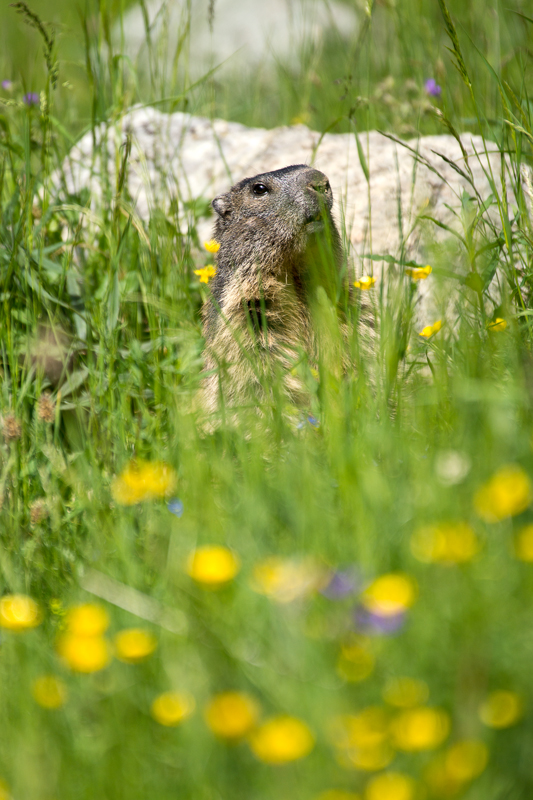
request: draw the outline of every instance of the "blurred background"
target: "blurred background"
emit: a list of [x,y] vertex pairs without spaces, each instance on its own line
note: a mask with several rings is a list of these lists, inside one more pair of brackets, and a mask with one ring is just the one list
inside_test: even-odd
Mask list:
[[[0,17],[0,800],[147,800],[281,800],[528,800],[532,797],[533,417],[532,311],[533,219],[526,189],[533,140],[531,0],[450,0],[449,9],[435,0],[302,2],[121,3],[32,0],[31,7],[2,1]],[[316,364],[298,363],[310,392],[310,408],[290,408],[275,380],[259,406],[242,407],[238,422],[209,432],[198,425],[195,404],[202,367],[201,307],[210,288],[197,278],[213,260],[213,242],[205,248],[194,227],[210,210],[208,198],[191,210],[188,234],[181,232],[176,208],[153,207],[149,220],[136,219],[127,189],[128,147],[120,148],[112,177],[103,170],[100,204],[92,204],[86,185],[68,199],[53,196],[51,176],[81,133],[92,132],[97,156],[106,153],[95,127],[138,103],[268,127],[303,123],[319,131],[381,128],[402,136],[473,131],[497,146],[507,170],[484,203],[464,192],[451,241],[433,250],[434,264],[407,270],[401,253],[386,269],[399,290],[394,303],[370,281],[340,310],[324,296],[321,308],[326,355]],[[419,331],[412,322],[416,280],[437,281],[437,267],[459,274],[456,312]],[[359,347],[359,306],[363,290],[380,323],[372,351]],[[502,303],[497,309],[487,288],[496,272]],[[511,181],[517,203],[508,209],[505,180]]]
[[[74,136],[89,127],[94,118],[105,119],[116,104],[155,103],[166,110],[187,108],[194,113],[223,117],[253,126],[273,127],[299,120],[315,129],[349,130],[348,115],[355,114],[360,128],[386,128],[405,134],[439,132],[440,124],[431,111],[425,86],[429,78],[442,87],[441,104],[447,117],[459,116],[464,129],[474,126],[474,110],[464,86],[446,53],[446,33],[437,1],[431,0],[381,0],[374,2],[358,0],[278,0],[264,5],[251,0],[203,0],[196,2],[99,2],[73,3],[57,0],[52,4],[37,0],[31,6],[56,36],[60,72],[55,101],[55,114]],[[499,90],[485,60],[502,80],[527,91],[532,79],[527,65],[531,52],[531,29],[527,0],[451,2],[450,7],[462,44],[469,50],[468,67],[483,98],[487,117],[497,129]],[[0,73],[3,81],[12,81],[15,95],[41,91],[45,83],[41,38],[6,1],[0,8]]]

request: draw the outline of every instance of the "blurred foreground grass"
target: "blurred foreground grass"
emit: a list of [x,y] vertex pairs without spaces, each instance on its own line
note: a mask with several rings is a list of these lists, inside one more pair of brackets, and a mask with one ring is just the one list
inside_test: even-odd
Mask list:
[[[197,279],[189,242],[162,212],[140,230],[116,210],[114,186],[101,211],[100,225],[83,264],[76,255],[82,197],[62,206],[45,189],[72,136],[132,102],[183,93],[183,85],[145,87],[139,95],[123,61],[103,48],[107,29],[121,9],[102,4],[81,14],[90,58],[71,65],[55,58],[80,58],[83,37],[74,19],[58,48],[48,42],[49,71],[38,53],[43,43],[2,8],[4,96],[0,125],[0,405],[1,671],[0,797],[51,800],[58,798],[275,798],[291,796],[305,800],[417,800],[426,797],[529,798],[533,791],[530,763],[533,733],[531,608],[533,588],[533,368],[530,327],[531,225],[526,199],[518,193],[516,210],[499,205],[505,237],[481,235],[484,208],[468,217],[468,246],[434,253],[436,261],[461,258],[475,272],[487,252],[497,254],[503,301],[496,308],[483,284],[464,284],[457,316],[421,335],[409,323],[411,277],[405,276],[403,306],[381,308],[377,289],[372,288],[382,324],[373,356],[359,352],[357,327],[346,346],[358,369],[346,375],[324,358],[313,384],[315,401],[296,424],[282,406],[266,409],[262,419],[243,410],[240,424],[204,434],[193,411],[203,351],[198,312],[206,288]],[[321,63],[290,77],[281,69],[262,105],[251,102],[260,90],[253,75],[236,87],[209,82],[188,97],[189,108],[258,124],[282,124],[301,114],[317,129],[348,126],[352,106],[360,129],[377,123],[394,131],[441,131],[436,105],[455,128],[488,134],[509,157],[515,175],[531,153],[531,31],[524,5],[451,4],[473,93],[453,67],[441,13],[432,2],[377,5],[363,21],[359,41],[324,52]],[[444,89],[439,101],[424,94],[424,81],[433,76]],[[56,3],[57,20],[71,12]]]

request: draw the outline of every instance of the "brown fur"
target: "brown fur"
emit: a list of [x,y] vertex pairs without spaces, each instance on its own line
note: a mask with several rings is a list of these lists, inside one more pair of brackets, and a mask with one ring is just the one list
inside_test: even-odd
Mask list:
[[333,199],[326,175],[309,167],[299,165],[245,179],[214,200],[212,205],[218,214],[213,237],[221,244],[216,259],[217,273],[211,284],[211,294],[204,307],[205,363],[206,376],[203,383],[203,406],[208,411],[214,411],[223,405],[233,407],[265,399],[279,376],[289,402],[302,403],[304,388],[295,374],[294,366],[305,352],[312,360],[315,354],[315,338],[311,322],[311,307],[318,287],[322,286],[334,302],[341,281],[342,253],[340,238],[331,214]]

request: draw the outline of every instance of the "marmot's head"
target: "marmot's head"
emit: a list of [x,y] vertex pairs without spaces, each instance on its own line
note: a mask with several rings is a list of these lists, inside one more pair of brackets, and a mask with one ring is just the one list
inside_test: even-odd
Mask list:
[[323,215],[328,216],[333,204],[332,191],[327,177],[319,171],[304,165],[297,165],[243,179],[226,193],[215,198],[212,205],[217,214],[217,236],[223,239],[225,233],[231,233],[233,241],[237,235],[241,240],[256,240],[256,244],[274,244],[299,249],[304,243],[308,234],[321,228]]

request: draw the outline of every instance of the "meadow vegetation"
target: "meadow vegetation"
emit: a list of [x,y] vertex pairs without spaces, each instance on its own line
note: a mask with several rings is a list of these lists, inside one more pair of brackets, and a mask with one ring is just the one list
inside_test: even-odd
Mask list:
[[[79,8],[63,0],[0,8],[0,720],[0,799],[140,798],[345,800],[524,799],[532,796],[533,705],[531,612],[533,597],[533,367],[530,305],[533,265],[531,197],[519,175],[530,162],[533,133],[532,15],[525,2],[407,0],[360,4],[360,34],[348,44],[333,33],[318,51],[302,53],[300,67],[219,80],[216,72],[188,90],[185,47],[173,72],[154,48],[151,73],[141,75],[110,38],[127,5],[103,0]],[[462,234],[427,255],[434,272],[405,275],[394,305],[370,282],[355,289],[373,301],[381,324],[372,355],[359,347],[355,305],[351,337],[340,336],[334,307],[324,302],[322,323],[335,343],[315,366],[306,364],[312,401],[308,409],[290,409],[275,385],[260,417],[253,408],[210,433],[198,425],[194,402],[202,366],[201,305],[209,286],[195,273],[212,259],[195,255],[195,235],[159,210],[141,227],[127,213],[125,148],[117,182],[106,186],[91,240],[82,222],[88,196],[57,198],[50,179],[79,135],[135,103],[158,105],[270,127],[299,119],[317,130],[360,131],[378,127],[398,135],[472,131],[495,143],[506,160],[505,179],[516,200],[508,207],[504,185],[494,182],[490,204],[500,219],[497,225],[475,198],[463,197]],[[419,332],[412,326],[414,280],[433,281],[446,266],[465,266],[456,315]],[[487,290],[494,275],[501,286],[498,301]],[[345,372],[343,347],[356,369]]]

